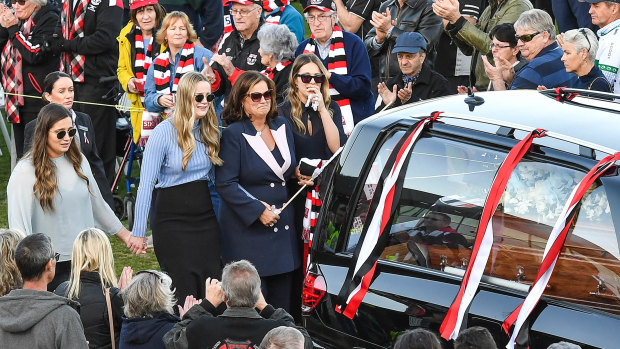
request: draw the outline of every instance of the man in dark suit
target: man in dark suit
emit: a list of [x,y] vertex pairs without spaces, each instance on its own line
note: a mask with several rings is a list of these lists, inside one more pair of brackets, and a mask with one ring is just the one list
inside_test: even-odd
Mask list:
[[[100,192],[103,198],[113,210],[114,208],[113,198],[110,185],[107,180],[102,161],[97,152],[94,128],[90,117],[86,114],[79,112],[75,112],[71,110],[78,137],[74,138],[78,143],[82,153],[83,153],[88,161]],[[32,145],[32,139],[37,120],[35,119],[28,123],[25,128],[24,135],[24,148],[25,152],[29,151]]]

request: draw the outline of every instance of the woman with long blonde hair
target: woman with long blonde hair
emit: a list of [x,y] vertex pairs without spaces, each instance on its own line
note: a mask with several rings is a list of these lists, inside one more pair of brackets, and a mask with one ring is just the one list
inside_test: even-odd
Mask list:
[[77,131],[70,112],[66,107],[58,104],[49,104],[42,108],[38,115],[34,133],[32,149],[16,166],[12,173],[7,187],[9,227],[23,232],[28,235],[43,232],[51,238],[55,249],[60,254],[54,279],[48,286],[48,290],[53,290],[62,282],[69,278],[72,245],[76,235],[84,229],[95,226],[99,227],[111,236],[115,234],[125,242],[129,243],[130,233],[122,224],[102,197],[86,159],[73,139]]
[[17,244],[26,236],[18,230],[8,229],[0,229],[0,296],[2,296],[14,289],[21,288],[23,281],[15,263],[14,254]]
[[182,302],[188,294],[203,299],[205,289],[204,282],[207,277],[218,278],[221,272],[220,253],[220,231],[211,200],[208,182],[214,180],[214,167],[223,163],[219,156],[219,126],[212,102],[211,86],[204,75],[196,72],[187,72],[181,79],[178,86],[175,108],[171,118],[165,120],[154,129],[145,148],[136,205],[136,217],[132,235],[141,238],[145,236],[147,219],[151,202],[153,188],[157,188],[157,195],[154,201],[154,212],[150,222],[153,235],[154,250],[162,271],[166,272],[172,278],[177,300]]
[[[108,316],[112,316],[115,338],[117,344],[121,328],[123,311],[123,301],[118,291],[127,285],[118,283],[114,268],[114,258],[109,240],[102,230],[94,228],[89,228],[79,233],[73,245],[70,280],[61,283],[54,293],[76,301],[80,303],[80,317],[82,321],[86,338],[89,342],[89,348],[111,348],[111,341]],[[127,280],[131,273],[131,268],[127,267],[123,271],[121,280]],[[106,291],[109,292],[109,298],[111,306],[112,314],[109,314],[107,309]]]

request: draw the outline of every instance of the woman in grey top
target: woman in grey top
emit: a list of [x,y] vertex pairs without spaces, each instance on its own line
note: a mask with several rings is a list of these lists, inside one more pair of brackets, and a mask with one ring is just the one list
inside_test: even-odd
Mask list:
[[56,277],[48,286],[48,290],[53,290],[63,281],[69,278],[71,253],[73,242],[78,233],[87,228],[96,226],[111,235],[116,235],[127,244],[131,233],[125,228],[102,198],[86,158],[81,153],[76,143],[72,141],[76,132],[69,109],[57,104],[49,104],[40,110],[34,133],[32,149],[16,166],[12,173],[7,187],[9,227],[23,232],[28,235],[36,233],[44,233],[50,237],[60,257],[60,262],[56,264]]

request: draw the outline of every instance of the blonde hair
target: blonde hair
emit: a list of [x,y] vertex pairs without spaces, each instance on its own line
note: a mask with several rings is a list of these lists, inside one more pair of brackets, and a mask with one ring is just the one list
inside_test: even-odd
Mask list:
[[71,266],[71,274],[69,282],[69,287],[66,293],[67,298],[71,299],[75,299],[79,297],[80,287],[80,276],[82,271],[89,272],[95,271],[99,273],[102,290],[102,294],[109,287],[115,287],[117,284],[117,279],[114,270],[114,257],[112,251],[111,245],[107,236],[104,232],[96,228],[90,228],[80,232],[74,242],[73,246]]
[[[177,99],[172,118],[172,122],[177,131],[177,143],[183,152],[182,163],[182,170],[186,169],[187,164],[191,158],[196,148],[196,139],[193,132],[193,129],[196,119],[194,112],[194,95],[197,84],[202,81],[209,83],[207,79],[203,74],[196,72],[188,72],[183,75],[179,82],[177,92]],[[224,163],[218,155],[220,149],[219,136],[220,136],[219,125],[214,108],[213,103],[210,103],[206,116],[198,120],[201,140],[206,146],[209,158],[212,164],[220,166]]]
[[174,290],[171,290],[172,279],[164,273],[153,270],[139,271],[127,287],[120,292],[124,302],[124,313],[127,318],[142,317],[150,317],[159,312],[173,313],[173,308],[176,303],[174,296]]
[[16,265],[14,255],[17,245],[25,236],[22,232],[12,229],[0,229],[0,296],[2,296],[14,289],[20,288],[23,282],[21,275]]
[[329,89],[329,83],[327,79],[327,71],[325,67],[318,57],[314,53],[302,54],[296,58],[291,69],[289,80],[289,98],[291,105],[291,118],[298,129],[303,135],[307,131],[305,126],[301,120],[301,116],[304,110],[305,102],[300,100],[298,95],[299,91],[296,81],[297,75],[302,67],[313,62],[319,69],[324,76],[324,80],[320,87],[326,109],[329,111],[331,117],[333,118],[333,112],[330,108],[331,100]]
[[165,16],[162,22],[161,28],[157,32],[155,38],[157,43],[167,45],[167,41],[166,37],[168,28],[173,20],[177,19],[181,19],[187,31],[188,37],[187,41],[194,43],[198,38],[197,34],[193,28],[193,26],[188,17],[184,12],[178,11],[172,11]]

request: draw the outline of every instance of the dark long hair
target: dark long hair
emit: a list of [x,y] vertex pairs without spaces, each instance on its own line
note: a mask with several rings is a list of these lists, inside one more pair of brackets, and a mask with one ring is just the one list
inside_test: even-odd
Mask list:
[[[30,153],[35,171],[35,183],[33,187],[33,193],[39,200],[41,206],[44,211],[54,211],[53,203],[53,199],[57,191],[57,180],[56,167],[50,158],[47,149],[47,145],[49,132],[55,123],[66,118],[71,118],[71,112],[61,105],[51,103],[43,107],[38,114],[33,139],[33,145]],[[76,142],[72,141],[66,154],[78,176],[85,180],[90,192],[89,180],[81,171],[82,156]]]
[[221,119],[228,124],[248,118],[248,117],[243,108],[243,101],[245,97],[247,97],[248,92],[253,86],[262,81],[266,83],[268,88],[272,90],[271,97],[270,110],[267,115],[267,121],[273,121],[277,115],[276,98],[276,88],[274,82],[266,76],[256,71],[246,71],[237,78],[230,93],[228,101],[221,113]]

